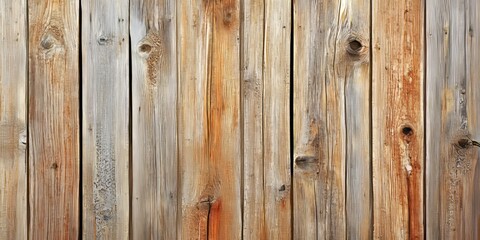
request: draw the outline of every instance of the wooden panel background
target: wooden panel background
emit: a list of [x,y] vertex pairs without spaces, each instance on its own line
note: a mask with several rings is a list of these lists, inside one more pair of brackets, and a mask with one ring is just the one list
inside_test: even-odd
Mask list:
[[480,39],[480,3],[476,0],[455,1],[309,0],[107,0],[22,0],[0,2],[0,217],[0,239],[480,239],[480,106]]

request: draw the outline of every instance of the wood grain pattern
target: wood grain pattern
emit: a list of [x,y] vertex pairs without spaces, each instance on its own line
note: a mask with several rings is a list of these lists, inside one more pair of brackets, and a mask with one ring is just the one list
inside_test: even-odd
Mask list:
[[82,4],[82,27],[81,31],[82,39],[82,119],[82,168],[83,204],[82,208],[83,228],[82,235],[84,239],[128,239],[129,228],[129,70],[128,1],[115,1],[84,0]]
[[244,134],[244,213],[243,236],[248,239],[291,239],[291,199],[290,140],[290,51],[291,25],[291,1],[274,2],[268,1],[245,1],[243,5],[243,12],[244,16],[242,24],[242,63]]
[[265,0],[247,0],[242,4],[241,45],[242,102],[243,130],[243,208],[243,237],[246,239],[266,239],[266,232],[265,197],[264,187],[266,182],[264,173],[265,169],[264,159],[263,98],[264,94],[263,67],[265,16]]
[[1,42],[0,63],[0,239],[27,239],[27,170],[26,166],[27,126],[26,120],[27,112],[27,90],[26,86],[27,82],[27,15],[26,1],[0,1],[0,38]]
[[424,87],[424,72],[423,67],[424,61],[424,1],[407,1],[399,2],[375,0],[372,6],[372,48],[373,52],[372,67],[372,104],[373,116],[372,120],[373,150],[374,238],[387,239],[422,239],[424,235],[424,180],[424,103],[423,99]]
[[370,176],[370,96],[369,43],[370,29],[368,23],[370,5],[368,1],[294,1],[294,136],[295,140],[294,189],[294,239],[320,239],[341,238],[364,239],[371,238],[371,213],[372,205]]
[[428,0],[427,5],[426,32],[427,56],[426,127],[427,140],[426,149],[426,165],[427,169],[426,182],[427,193],[426,198],[426,239],[480,239],[480,188],[478,183],[480,179],[480,172],[478,148],[474,146],[472,140],[480,141],[480,111],[478,105],[480,98],[480,83],[478,79],[480,72],[478,65],[480,61],[480,41],[477,36],[480,31],[480,4],[476,1],[447,1],[437,2]]
[[29,26],[29,135],[29,239],[73,239],[79,237],[79,84],[79,2],[75,0],[68,1],[60,0],[28,0]]
[[181,183],[181,217],[179,224],[182,239],[240,239],[242,232],[241,158],[240,85],[240,10],[239,1],[235,0],[216,1],[212,0],[196,1],[180,1],[177,10],[178,23],[179,89],[179,164]]
[[177,147],[177,80],[176,25],[176,0],[135,0],[130,2],[130,26],[132,46],[132,109],[133,127],[132,132],[133,156],[132,163],[133,167],[132,220],[132,227],[133,239],[177,239],[177,166],[178,162]]

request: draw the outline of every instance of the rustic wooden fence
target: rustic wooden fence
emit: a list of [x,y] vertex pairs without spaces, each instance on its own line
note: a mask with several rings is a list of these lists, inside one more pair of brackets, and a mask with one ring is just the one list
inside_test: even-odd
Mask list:
[[0,239],[378,239],[480,239],[480,169],[479,158],[480,122],[480,1],[472,0],[150,0],[0,0]]

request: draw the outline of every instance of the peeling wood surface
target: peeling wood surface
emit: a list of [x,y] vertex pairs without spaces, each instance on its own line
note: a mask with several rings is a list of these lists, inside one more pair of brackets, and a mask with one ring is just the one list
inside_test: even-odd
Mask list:
[[371,218],[372,205],[370,176],[370,86],[369,43],[370,29],[368,24],[370,5],[368,1],[296,1],[294,7],[294,135],[295,139],[294,168],[294,239],[342,238],[365,239],[372,237]]
[[176,0],[136,0],[130,2],[130,18],[132,69],[132,170],[132,233],[133,239],[177,239],[177,198],[178,194],[177,187],[177,86],[176,11]]
[[26,0],[19,1],[0,1],[0,38],[2,49],[0,53],[0,239],[27,239],[27,169],[26,165],[27,127],[27,96],[27,40],[27,15]]
[[28,230],[30,239],[74,239],[78,237],[79,231],[79,121],[79,25],[79,2],[75,0],[70,1],[40,0],[28,0],[29,28],[29,104],[28,108],[29,136],[29,223]]
[[242,40],[242,85],[243,122],[244,188],[244,212],[243,237],[247,239],[291,239],[291,215],[290,116],[290,57],[291,15],[291,1],[278,2],[266,0],[267,1],[245,1],[243,5]]
[[207,0],[205,1],[183,1],[178,3],[177,12],[179,71],[178,123],[179,135],[179,165],[181,203],[181,215],[179,223],[180,237],[184,239],[240,239],[242,234],[242,203],[241,174],[242,158],[241,153],[240,86],[240,5],[238,0],[215,1]]
[[424,167],[424,70],[424,1],[413,1],[395,2],[375,0],[372,5],[372,114],[373,194],[374,238],[387,239],[422,239],[424,235]]
[[128,239],[129,229],[129,68],[128,1],[112,1],[84,0],[81,9],[82,18],[81,41],[82,51],[82,147],[82,168],[83,230],[82,235],[84,239]]
[[443,1],[438,3],[428,0],[426,11],[427,76],[426,107],[426,152],[427,156],[426,195],[426,239],[480,239],[480,182],[479,149],[471,142],[480,140],[480,86],[479,78],[480,72],[478,65],[480,61],[480,41],[477,35],[480,31],[480,2],[471,0],[467,1]]

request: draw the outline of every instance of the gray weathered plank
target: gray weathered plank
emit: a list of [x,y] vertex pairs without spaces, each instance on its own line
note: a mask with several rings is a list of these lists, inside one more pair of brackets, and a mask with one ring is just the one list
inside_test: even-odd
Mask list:
[[82,83],[82,168],[83,204],[82,208],[83,228],[82,235],[84,239],[128,239],[129,219],[129,61],[128,13],[130,8],[127,0],[118,1],[82,0],[82,23]]
[[27,140],[26,109],[27,91],[26,87],[27,81],[27,15],[26,1],[0,1],[0,39],[1,43],[0,62],[0,239],[27,239],[27,187],[26,148]]
[[78,239],[79,231],[79,105],[79,0],[28,0],[29,28],[29,112],[28,116],[29,140],[29,223],[28,234],[30,239]]
[[133,171],[132,182],[132,229],[133,239],[177,239],[177,233],[177,100],[177,66],[176,33],[176,0],[131,0],[130,5],[130,20],[132,64],[132,156]]
[[265,1],[244,1],[243,10],[244,17],[242,23],[242,62],[244,134],[244,215],[243,234],[246,239],[291,239],[291,209],[290,138],[290,49],[291,27],[291,1],[285,1],[278,2],[267,0]]
[[427,0],[426,23],[427,40],[426,119],[426,164],[427,168],[426,183],[426,233],[427,239],[478,239],[480,235],[480,184],[480,172],[478,148],[473,145],[471,140],[480,141],[480,109],[477,105],[480,101],[480,82],[478,78],[480,71],[478,65],[480,61],[480,41],[477,35],[480,31],[480,3],[474,0],[460,1],[435,1]]
[[411,0],[403,1],[392,1],[374,0],[372,6],[372,122],[373,185],[374,239],[422,239],[424,235],[424,180],[424,104],[423,100],[424,86],[424,1]]
[[372,237],[371,225],[372,221],[371,214],[372,205],[370,176],[370,91],[369,38],[370,32],[369,23],[370,1],[294,1],[294,136],[295,142],[294,157],[294,239],[323,239],[338,238],[367,239]]
[[179,2],[177,9],[178,24],[179,88],[179,165],[181,182],[180,186],[181,198],[181,217],[179,224],[182,239],[240,239],[242,234],[242,221],[241,168],[242,164],[241,151],[240,90],[240,5],[238,0],[215,1],[211,0],[199,1],[187,0]]

